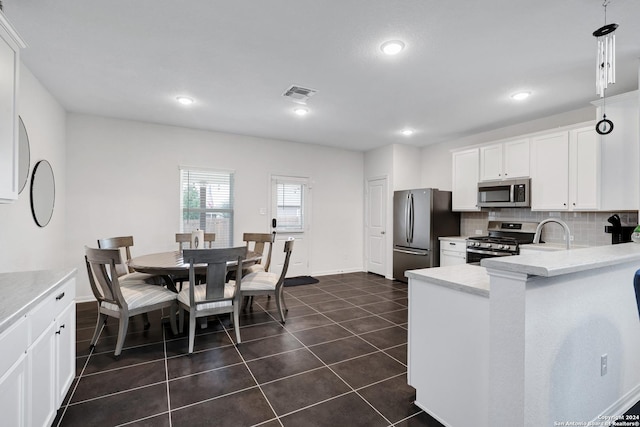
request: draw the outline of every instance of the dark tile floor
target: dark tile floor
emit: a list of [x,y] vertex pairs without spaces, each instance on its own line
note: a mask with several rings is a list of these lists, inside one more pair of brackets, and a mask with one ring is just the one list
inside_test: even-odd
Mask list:
[[[88,350],[96,319],[95,302],[77,305],[77,376],[55,421],[54,426],[205,426],[367,426],[443,427],[439,423],[414,405],[415,390],[406,383],[407,335],[407,286],[372,274],[355,273],[321,277],[318,284],[285,288],[289,312],[285,326],[278,323],[274,299],[256,298],[252,311],[241,316],[241,334],[243,342],[237,347],[233,345],[233,335],[228,316],[210,318],[208,329],[197,329],[194,355],[186,356],[188,344],[186,334],[174,336],[168,326],[160,322],[161,312],[150,315],[152,327],[144,332],[140,316],[132,319],[123,351],[119,359],[113,357],[118,323],[112,318],[105,327],[94,351]],[[626,414],[640,414],[639,402]]]
[[194,353],[188,357],[186,333],[175,337],[168,326],[160,322],[161,312],[150,315],[152,327],[144,332],[140,316],[131,320],[124,351],[118,359],[113,358],[118,322],[110,318],[95,349],[90,353],[89,345],[96,319],[95,302],[77,305],[77,376],[54,424],[61,426],[245,426],[418,426],[441,427],[439,423],[414,405],[415,390],[406,383],[407,333],[407,286],[366,272],[319,277],[321,283],[286,288],[286,299],[289,311],[285,326],[278,323],[274,299],[255,298],[252,311],[241,316],[242,343],[236,348],[228,316],[210,318],[208,328],[198,329]]

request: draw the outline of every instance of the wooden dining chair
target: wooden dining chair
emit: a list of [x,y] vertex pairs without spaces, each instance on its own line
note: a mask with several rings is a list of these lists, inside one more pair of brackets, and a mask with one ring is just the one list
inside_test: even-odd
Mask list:
[[[176,319],[177,307],[177,294],[163,287],[150,284],[139,283],[131,285],[127,285],[120,282],[116,267],[122,262],[120,249],[97,249],[85,247],[85,260],[91,288],[98,304],[98,317],[95,330],[89,346],[95,348],[102,326],[109,316],[119,319],[118,336],[114,356],[120,356],[128,328],[129,317],[139,314],[143,314],[164,308],[170,308],[170,322],[173,333],[177,335]],[[144,328],[149,329],[149,323],[145,320]]]
[[244,300],[244,304],[243,311],[253,303],[252,296],[265,295],[274,295],[278,312],[282,323],[285,323],[284,313],[288,311],[284,298],[283,288],[295,239],[291,238],[285,242],[284,248],[285,256],[282,272],[278,275],[272,272],[258,271],[246,275],[242,278],[241,289],[241,293]]
[[116,271],[120,283],[125,284],[148,284],[161,285],[165,283],[162,277],[145,273],[137,272],[130,268],[127,263],[131,258],[131,248],[134,244],[133,240],[133,236],[121,236],[119,237],[102,238],[97,240],[98,248],[105,249],[118,249],[124,256],[124,261],[120,264],[116,265]]
[[[186,243],[191,250],[191,233],[175,233],[175,240],[178,244],[179,250],[183,250]],[[215,233],[204,233],[204,237],[205,247],[211,248],[216,237]]]
[[[252,251],[262,255],[262,258],[259,262],[247,267],[243,270],[243,274],[247,274],[259,271],[269,271],[273,246],[275,239],[275,233],[243,233],[243,241],[246,242],[247,251]],[[266,257],[265,254],[265,247],[266,249]]]
[[[226,283],[227,269],[227,262],[236,262],[236,268],[241,268],[247,252],[246,247],[239,247],[223,249],[183,249],[183,256],[184,262],[189,264],[189,286],[184,286],[178,295],[179,313],[179,329],[181,333],[184,328],[184,310],[189,311],[189,355],[193,352],[195,336],[196,318],[227,313],[231,313],[237,343],[241,342],[239,327],[240,288],[242,280],[241,275],[237,275],[237,280]],[[204,283],[198,284],[195,264],[207,264],[206,273],[204,277]]]

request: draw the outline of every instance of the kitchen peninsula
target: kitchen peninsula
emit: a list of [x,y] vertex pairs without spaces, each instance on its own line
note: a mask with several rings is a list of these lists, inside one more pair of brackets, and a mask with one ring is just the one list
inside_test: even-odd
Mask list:
[[640,268],[640,244],[622,244],[516,256],[484,259],[481,266],[466,265],[409,271],[408,383],[416,388],[416,404],[447,426],[553,426],[555,422],[597,422],[602,417],[620,415],[640,399],[640,322],[633,286],[634,273]]

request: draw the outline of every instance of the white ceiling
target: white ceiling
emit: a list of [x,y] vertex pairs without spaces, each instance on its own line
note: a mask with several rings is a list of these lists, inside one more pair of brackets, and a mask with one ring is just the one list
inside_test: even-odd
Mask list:
[[[399,142],[423,146],[583,107],[595,98],[595,68],[596,40],[591,33],[605,23],[603,0],[497,0],[475,1],[389,0],[192,0],[183,2],[160,0],[115,0],[98,2],[83,0],[4,0],[4,13],[29,45],[22,53],[22,61],[68,111],[217,131],[363,150]],[[637,89],[640,48],[640,0],[613,0],[607,8],[607,23],[617,22],[617,82],[606,92],[611,95]],[[308,102],[311,113],[302,119],[291,113],[295,104],[281,95],[292,83],[319,90]],[[407,48],[398,56],[388,57],[379,52],[380,43],[390,39],[403,39]],[[534,94],[525,102],[516,103],[508,96],[519,90],[530,90]],[[191,96],[197,103],[185,108],[174,102],[177,95]],[[417,131],[408,139],[398,132],[405,126]]]

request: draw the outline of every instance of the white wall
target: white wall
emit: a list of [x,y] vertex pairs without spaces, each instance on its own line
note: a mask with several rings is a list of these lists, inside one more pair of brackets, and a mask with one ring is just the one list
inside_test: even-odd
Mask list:
[[[386,224],[386,244],[385,257],[386,261],[385,270],[385,277],[392,278],[393,274],[392,265],[393,260],[392,258],[393,254],[392,250],[393,244],[393,194],[395,186],[394,182],[394,146],[390,145],[367,151],[364,155],[364,185],[366,190],[368,181],[372,179],[386,178],[387,183]],[[365,258],[364,265],[368,265]],[[368,242],[364,241],[365,247]]]
[[179,197],[179,166],[214,168],[235,171],[235,198],[234,239],[236,244],[242,244],[242,232],[270,232],[270,215],[260,215],[260,209],[265,208],[269,213],[270,179],[271,174],[309,177],[311,181],[312,203],[309,255],[311,274],[324,274],[349,271],[362,271],[363,253],[363,153],[313,145],[288,142],[77,114],[69,114],[67,121],[68,148],[67,166],[68,180],[67,209],[67,263],[83,269],[78,278],[78,296],[82,299],[91,295],[83,262],[84,245],[95,247],[97,238],[124,235],[134,235],[133,255],[176,249],[174,233],[180,231]]
[[399,144],[394,144],[393,149],[394,191],[399,190],[404,190],[420,188],[421,184],[420,178],[421,174],[421,149],[417,147]]
[[[0,272],[29,271],[64,267],[65,213],[66,202],[65,111],[25,66],[21,64],[18,111],[24,122],[30,141],[30,175],[27,183],[17,200],[11,204],[0,204]],[[56,186],[56,196],[54,213],[48,225],[42,229],[36,224],[31,213],[30,196],[31,173],[35,164],[42,159],[48,160],[53,168]]]

